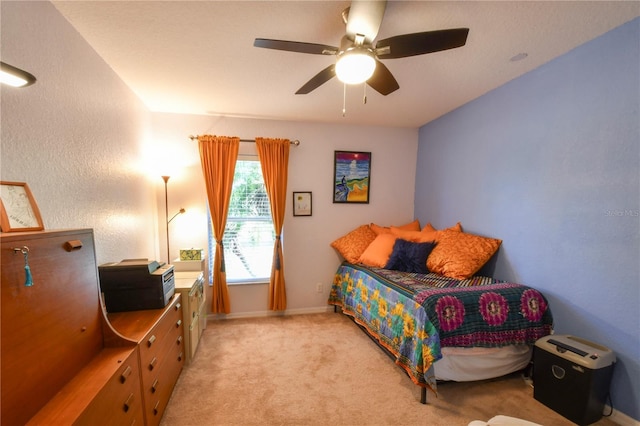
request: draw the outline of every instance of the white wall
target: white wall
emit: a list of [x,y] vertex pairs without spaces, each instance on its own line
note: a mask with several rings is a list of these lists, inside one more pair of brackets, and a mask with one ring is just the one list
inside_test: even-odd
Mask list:
[[73,228],[94,228],[98,264],[128,257],[157,257],[155,188],[147,179],[144,168],[144,142],[148,135],[150,115],[141,102],[49,2],[5,2],[1,4],[1,21],[2,61],[31,72],[37,79],[35,85],[20,89],[3,86],[1,90],[1,180],[26,182],[32,191],[41,212],[46,229]]
[[[32,73],[39,79],[35,85],[21,89],[1,88],[1,180],[28,182],[38,203],[47,229],[88,227],[95,230],[98,264],[137,256],[161,260],[166,259],[163,173],[171,176],[168,187],[170,215],[183,206],[188,212],[172,221],[170,228],[172,260],[180,248],[196,246],[206,248],[206,200],[196,144],[187,136],[207,133],[252,138],[259,136],[299,139],[302,145],[291,150],[288,189],[289,199],[284,232],[285,271],[289,312],[326,310],[329,287],[340,259],[329,245],[331,241],[363,223],[400,224],[413,220],[414,179],[418,140],[418,129],[383,128],[150,113],[109,67],[49,2],[1,2],[2,60]],[[332,203],[333,155],[334,150],[372,151],[371,200],[369,204],[345,205]],[[232,315],[261,314],[267,312],[267,285],[232,286],[230,292]],[[309,217],[292,217],[292,191],[313,191],[313,215]],[[323,293],[316,292],[316,283],[323,283]]]
[[[257,136],[299,139],[300,146],[291,148],[289,163],[288,199],[284,230],[285,277],[287,290],[287,312],[306,312],[326,309],[329,289],[335,271],[341,260],[329,244],[337,238],[364,223],[375,222],[383,225],[402,224],[413,220],[414,184],[418,137],[418,129],[369,127],[245,119],[159,113],[153,113],[153,142],[163,158],[176,162],[169,183],[169,217],[183,207],[188,211],[170,223],[171,258],[176,259],[179,248],[194,247],[207,249],[206,196],[200,165],[197,142],[189,140],[188,135],[213,134],[253,139]],[[332,204],[333,156],[335,150],[367,151],[372,153],[370,204]],[[267,285],[230,285],[231,316],[253,315],[267,313]],[[292,217],[292,191],[312,191],[313,212],[311,217]],[[161,244],[164,244],[164,184],[159,176],[157,182],[159,232]],[[317,283],[323,283],[323,293],[316,292]]]
[[[196,144],[188,139],[189,134],[223,134],[251,138],[259,136],[296,138],[302,143],[291,151],[288,191],[313,191],[313,217],[292,217],[289,201],[284,234],[285,270],[289,311],[300,312],[325,309],[329,285],[340,260],[328,243],[362,223],[399,224],[413,220],[418,130],[284,122],[149,113],[128,88],[48,2],[1,2],[0,7],[2,61],[28,70],[39,79],[35,85],[22,89],[0,88],[0,176],[2,180],[27,182],[34,193],[47,229],[88,227],[95,230],[98,263],[133,257],[164,258],[164,189],[160,174],[172,175],[169,185],[170,213],[183,206],[189,211],[171,224],[172,258],[180,247],[206,246],[205,200]],[[609,105],[623,105],[622,117],[631,124],[614,131],[608,143],[627,143],[632,154],[623,160],[637,159],[638,102],[620,103],[638,91],[629,90],[627,96],[611,97],[607,84],[617,81],[610,76],[597,83],[565,85],[560,75],[588,75],[604,67],[615,69],[616,61],[588,62],[609,52],[627,59],[633,66],[619,68],[629,88],[638,86],[637,20],[623,32],[615,32],[549,66],[555,68],[567,61],[578,64],[570,72],[554,72],[551,77],[576,96],[587,95],[582,105],[595,105],[609,99]],[[615,284],[610,288],[595,284],[576,294],[593,305],[610,307],[602,324],[632,324],[637,318],[638,199],[636,174],[628,201],[603,203],[590,210],[602,222],[637,220],[614,246],[622,248],[622,255],[607,257],[620,268],[600,268],[605,278],[610,270],[631,279],[604,280]],[[559,291],[547,284],[546,292],[558,308],[559,331],[583,330],[616,350],[619,359],[614,380],[614,404],[637,420],[638,416],[637,357],[638,340],[633,327],[604,327],[595,323],[585,304],[576,305],[563,287],[579,280],[561,280]],[[371,203],[367,205],[332,204],[333,150],[372,151]],[[436,190],[461,209],[453,222],[442,203],[428,204],[437,197],[428,188],[442,188],[442,176],[419,175],[417,214],[443,227],[461,220],[475,230],[504,238],[503,265],[520,261],[508,247],[511,243],[493,228],[473,226],[478,205],[470,209],[452,198],[449,186]],[[429,144],[431,154],[439,142],[432,137],[442,127],[453,134],[468,131],[471,140],[479,139],[473,117],[482,116],[482,100],[422,129],[423,145]],[[232,315],[266,313],[267,293],[265,285],[231,287]],[[490,95],[492,100],[502,94],[525,93],[548,67]],[[535,276],[546,271],[526,256],[513,273],[525,275],[530,268],[531,284],[538,286],[546,281]],[[604,184],[624,171],[638,171],[628,167],[614,169],[595,183]],[[444,143],[439,145],[449,153],[453,164],[459,161],[459,150]],[[594,117],[579,113],[570,134]],[[600,224],[595,220],[584,234],[568,234],[570,239],[593,234]],[[593,268],[578,263],[569,272],[592,274]],[[609,37],[622,35],[633,49],[626,49]],[[524,107],[527,125],[536,114],[529,111],[542,101]],[[631,181],[623,180],[626,186],[610,193],[618,197]],[[163,168],[165,160],[177,167],[171,172]],[[619,137],[626,128],[635,139]],[[324,284],[324,293],[316,293],[317,282]],[[514,130],[514,140],[527,134]],[[576,150],[578,154],[593,156],[590,151]],[[613,129],[607,119],[602,129]],[[438,162],[449,157],[438,152]],[[592,135],[607,135],[596,128]],[[499,197],[504,191],[489,191]],[[625,214],[606,215],[611,211]],[[495,170],[493,162],[486,169]]]

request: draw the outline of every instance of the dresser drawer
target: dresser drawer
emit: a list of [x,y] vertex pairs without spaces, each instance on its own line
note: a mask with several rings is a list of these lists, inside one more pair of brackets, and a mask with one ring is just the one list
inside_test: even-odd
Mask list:
[[170,353],[173,353],[174,348],[178,347],[181,348],[184,346],[184,337],[182,324],[179,328],[171,329],[168,334],[164,336],[161,341],[155,342],[159,345],[153,353],[149,352],[148,354],[153,356],[143,359],[141,357],[141,367],[143,376],[152,375],[159,370],[161,370],[166,358],[168,358]]
[[89,425],[121,425],[141,424],[143,417],[138,356],[138,350],[135,346],[127,348],[105,348],[49,401],[37,414],[30,419],[27,425],[32,426],[68,425],[72,424]]
[[143,370],[153,370],[165,352],[168,345],[172,345],[175,342],[172,336],[182,335],[183,324],[181,303],[178,302],[170,308],[160,320],[145,337],[140,344],[140,353],[141,365]]
[[185,352],[184,354],[183,294],[176,292],[170,303],[164,309],[111,313],[107,314],[112,326],[123,335],[131,338],[138,342],[143,409],[145,424],[151,426],[158,425],[161,419],[178,377],[184,364]]
[[[147,375],[153,378],[149,385],[143,385],[146,417],[148,425],[157,425],[162,417],[171,395],[176,381],[184,364],[184,346],[182,344],[173,346],[166,354],[156,373]],[[148,379],[143,377],[143,382]]]
[[100,424],[111,425],[140,425],[144,424],[143,413],[143,401],[141,391],[137,349],[122,365],[118,371],[108,382],[74,424],[92,426]]
[[141,373],[146,425],[155,425],[159,424],[177,379],[184,364],[184,331],[182,306],[179,297],[172,307],[171,305],[163,316],[143,340],[140,344],[141,352]]

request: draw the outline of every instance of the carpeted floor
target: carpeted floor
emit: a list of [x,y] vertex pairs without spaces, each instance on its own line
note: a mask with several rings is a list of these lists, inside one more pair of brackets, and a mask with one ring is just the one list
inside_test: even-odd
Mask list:
[[[439,384],[439,397],[428,391],[428,405],[419,404],[420,390],[399,367],[372,342],[355,324],[340,313],[317,314],[211,321],[204,333],[194,361],[183,370],[160,425],[405,425],[466,425],[473,420],[487,420],[498,414],[519,418],[545,425],[572,425],[572,423],[534,399],[532,389],[518,373],[489,381]],[[615,425],[609,419],[604,418],[596,424],[600,426]]]

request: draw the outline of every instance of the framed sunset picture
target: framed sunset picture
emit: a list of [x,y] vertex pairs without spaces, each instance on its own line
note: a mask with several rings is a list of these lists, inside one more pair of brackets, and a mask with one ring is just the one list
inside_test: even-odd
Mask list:
[[334,151],[334,188],[333,203],[369,203],[371,168],[371,152]]

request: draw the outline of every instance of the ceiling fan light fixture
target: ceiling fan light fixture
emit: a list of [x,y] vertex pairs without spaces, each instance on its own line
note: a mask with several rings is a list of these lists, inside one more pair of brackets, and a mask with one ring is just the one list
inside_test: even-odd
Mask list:
[[28,86],[35,83],[36,79],[33,75],[25,71],[0,61],[0,83],[8,85],[14,87],[23,87]]
[[340,81],[346,84],[359,84],[368,80],[374,73],[376,67],[376,63],[372,50],[362,47],[353,47],[343,52],[338,59],[335,68],[336,75]]

